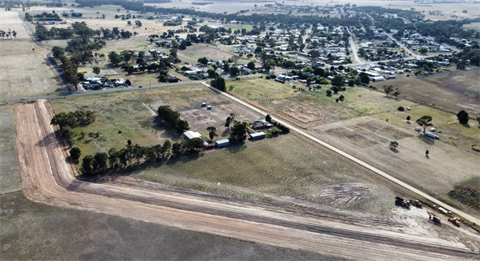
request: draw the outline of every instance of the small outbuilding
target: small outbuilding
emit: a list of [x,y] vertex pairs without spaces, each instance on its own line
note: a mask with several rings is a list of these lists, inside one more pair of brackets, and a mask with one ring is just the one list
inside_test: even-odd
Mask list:
[[266,135],[265,134],[264,132],[257,132],[259,133],[254,133],[250,134],[250,138],[249,139],[253,141],[258,140],[264,139]]
[[231,144],[230,143],[229,139],[222,139],[224,140],[219,140],[215,142],[215,146],[218,148],[222,148],[227,147]]
[[254,122],[252,126],[255,129],[269,128],[273,126],[273,125],[265,120],[258,120]]
[[200,138],[202,137],[200,133],[191,131],[185,131],[183,134],[184,138],[188,140],[190,140],[196,138]]

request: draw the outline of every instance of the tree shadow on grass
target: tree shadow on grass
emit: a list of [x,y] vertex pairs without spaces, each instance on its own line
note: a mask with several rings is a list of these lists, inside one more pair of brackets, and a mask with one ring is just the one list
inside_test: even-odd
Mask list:
[[239,143],[241,144],[236,144],[231,146],[227,148],[228,151],[232,153],[237,153],[242,151],[246,149],[247,147],[247,145],[243,143]]
[[435,140],[431,138],[422,134],[418,134],[420,135],[417,135],[417,138],[421,140],[425,143],[429,145],[433,145],[435,141],[433,141]]

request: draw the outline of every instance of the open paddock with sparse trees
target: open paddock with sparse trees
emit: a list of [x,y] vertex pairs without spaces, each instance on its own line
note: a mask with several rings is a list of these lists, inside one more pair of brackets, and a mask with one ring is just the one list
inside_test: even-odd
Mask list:
[[419,102],[419,103],[437,107],[456,114],[456,113],[462,109],[473,115],[480,115],[480,84],[478,84],[478,76],[480,72],[480,68],[470,68],[466,71],[460,70],[435,74],[430,76],[415,76],[411,73],[409,77],[403,76],[391,81],[385,82],[369,83],[381,90],[383,85],[391,85],[401,91],[401,96]]
[[10,11],[0,10],[0,30],[7,33],[11,33],[7,40],[6,36],[2,35],[2,38],[0,38],[0,44],[9,39],[26,39],[30,38],[30,37],[24,24],[18,13],[14,11]]

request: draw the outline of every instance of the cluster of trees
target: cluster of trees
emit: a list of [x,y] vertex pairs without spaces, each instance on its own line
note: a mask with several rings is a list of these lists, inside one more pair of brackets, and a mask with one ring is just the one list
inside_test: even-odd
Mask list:
[[158,113],[158,117],[169,125],[174,129],[179,132],[183,132],[189,129],[189,125],[187,121],[181,119],[180,117],[180,113],[174,110],[168,105],[164,105],[159,107],[157,111]]
[[[453,55],[454,56],[449,59],[453,62],[457,64],[457,68],[460,69],[465,69],[467,60],[470,60],[470,65],[475,66],[480,66],[480,49],[466,48],[461,52],[457,53]],[[462,68],[458,68],[460,63]]]
[[10,39],[15,38],[16,38],[17,34],[17,32],[16,31],[12,31],[10,30],[6,31],[0,30],[0,38],[4,39],[7,38],[5,39],[12,38]]
[[69,146],[73,146],[73,139],[76,135],[72,128],[79,126],[85,126],[95,121],[95,113],[91,111],[73,111],[75,112],[65,113],[63,112],[55,115],[52,119],[51,122],[52,125],[59,125],[59,132],[60,136]]
[[94,30],[89,28],[85,22],[76,22],[71,25],[71,28],[59,28],[53,27],[49,30],[44,26],[40,24],[36,24],[36,33],[37,37],[41,40],[54,39],[68,39],[74,37],[83,37],[81,38],[99,36],[102,32],[99,30]]
[[273,127],[271,131],[272,136],[276,136],[282,134],[288,134],[290,131],[291,130],[287,127],[278,122],[274,121],[270,115],[268,113],[265,117],[265,121],[269,122],[269,123],[273,124]]
[[65,80],[70,83],[75,85],[78,84],[77,69],[77,65],[71,62],[71,60],[66,56],[65,51],[64,49],[58,46],[56,46],[52,48],[53,57],[60,60],[61,61],[61,65],[60,66],[62,69],[64,73]]
[[113,27],[113,29],[103,28],[103,27],[97,30],[90,29],[85,22],[74,22],[71,28],[62,28],[52,27],[49,29],[43,25],[39,24],[36,25],[36,32],[37,36],[40,40],[55,39],[68,39],[77,37],[80,38],[90,38],[94,37],[104,39],[112,39],[129,38],[133,35],[139,34],[135,32],[133,33],[127,30],[121,29],[121,30],[117,27]]
[[[92,51],[101,49],[106,44],[105,41],[98,39],[91,40],[87,38],[75,38],[68,42],[66,49],[64,49],[58,46],[53,46],[52,51],[53,57],[60,60],[61,64],[60,66],[64,72],[65,80],[70,83],[74,85],[78,84],[78,71],[77,69],[80,64],[85,64],[93,59],[94,55]],[[71,53],[70,57],[67,57],[65,50]]]
[[[37,21],[60,21],[62,20],[59,16],[55,11],[50,12],[52,13],[42,12],[41,14],[37,14],[33,16]],[[31,18],[31,16],[29,13],[29,18]]]
[[[176,50],[173,49],[170,51],[170,55],[159,60],[159,52],[148,52],[152,55],[147,60],[146,53],[147,52],[141,51],[137,53],[131,50],[125,50],[119,53],[112,51],[108,53],[108,57],[109,61],[113,66],[117,66],[123,62],[122,69],[126,71],[129,74],[136,72],[155,71],[159,70],[160,72],[159,77],[158,75],[159,80],[163,82],[167,80],[168,70],[173,64],[179,62]],[[135,61],[138,66],[136,68],[132,63]],[[149,60],[152,62],[147,62]]]
[[128,10],[140,11],[144,11],[143,2],[144,1],[135,1],[115,0],[75,0],[75,2],[81,6],[86,7],[92,7],[104,5],[118,5]]
[[226,86],[225,79],[222,77],[218,75],[217,76],[215,79],[211,80],[210,85],[215,88],[221,91],[226,91]]

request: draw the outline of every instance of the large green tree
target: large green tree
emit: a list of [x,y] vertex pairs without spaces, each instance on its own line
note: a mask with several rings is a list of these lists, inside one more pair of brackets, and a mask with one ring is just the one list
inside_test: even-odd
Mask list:
[[425,115],[420,118],[416,120],[416,123],[422,126],[423,128],[423,133],[425,134],[427,126],[433,126],[432,121],[432,117],[427,115]]
[[81,155],[81,151],[78,147],[74,147],[70,149],[70,156],[73,161],[73,162],[77,163]]
[[467,124],[469,120],[469,116],[468,113],[463,110],[461,110],[461,111],[456,114],[458,115],[456,115],[458,119],[461,124]]
[[235,143],[236,142],[242,142],[246,140],[247,136],[247,123],[245,122],[237,122],[232,128],[231,134],[230,136],[230,140]]
[[336,74],[338,75],[335,75],[331,82],[332,85],[335,86],[339,87],[344,85],[345,83],[345,77],[342,75]]
[[109,61],[112,65],[117,66],[122,60],[121,56],[116,52],[114,51],[110,51],[108,55]]

